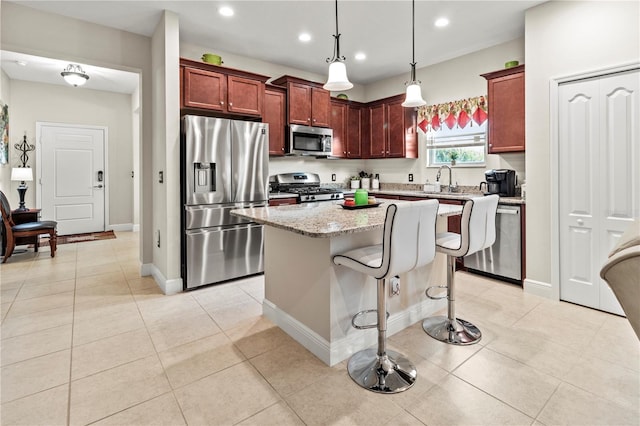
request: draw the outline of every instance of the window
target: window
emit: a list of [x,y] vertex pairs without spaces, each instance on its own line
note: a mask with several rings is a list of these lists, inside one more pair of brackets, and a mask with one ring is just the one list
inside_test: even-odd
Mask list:
[[442,128],[437,131],[429,131],[426,136],[427,167],[438,167],[445,164],[451,164],[454,158],[456,166],[479,167],[484,167],[486,155],[486,144],[487,122],[485,121],[481,126],[468,126],[464,129],[456,128],[452,129]]

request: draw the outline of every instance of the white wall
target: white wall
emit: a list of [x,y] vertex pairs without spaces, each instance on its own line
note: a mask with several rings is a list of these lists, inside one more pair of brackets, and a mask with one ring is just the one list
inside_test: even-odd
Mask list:
[[[133,219],[133,207],[132,203],[133,189],[130,175],[133,165],[132,148],[131,104],[129,95],[64,86],[16,80],[12,80],[12,102],[10,106],[12,137],[10,147],[12,162],[18,155],[12,144],[19,142],[26,133],[28,143],[36,145],[36,121],[61,123],[75,125],[104,126],[108,128],[108,157],[109,161],[106,178],[109,189],[109,225],[122,225],[131,226]],[[40,190],[37,177],[36,150],[28,153],[30,166],[34,171],[34,181],[28,184],[29,188],[25,197],[25,204],[29,207],[36,207],[36,192]],[[10,201],[13,206],[17,205],[17,182],[13,182]]]
[[527,175],[527,278],[524,289],[545,287],[550,289],[549,294],[557,297],[559,283],[551,277],[560,260],[552,255],[554,251],[552,229],[552,216],[557,216],[557,201],[551,197],[557,182],[552,180],[551,160],[557,148],[550,145],[550,117],[551,111],[549,91],[551,79],[628,63],[640,61],[640,3],[636,1],[622,2],[605,1],[581,2],[552,1],[528,10],[525,16],[526,62],[526,128],[527,150],[526,161]]

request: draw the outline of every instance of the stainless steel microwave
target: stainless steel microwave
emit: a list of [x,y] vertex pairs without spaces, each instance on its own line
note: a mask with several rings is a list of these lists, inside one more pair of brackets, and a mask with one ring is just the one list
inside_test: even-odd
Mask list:
[[327,156],[332,154],[332,142],[333,130],[328,128],[313,127],[298,125],[290,125],[289,140],[289,154],[300,155],[304,155]]

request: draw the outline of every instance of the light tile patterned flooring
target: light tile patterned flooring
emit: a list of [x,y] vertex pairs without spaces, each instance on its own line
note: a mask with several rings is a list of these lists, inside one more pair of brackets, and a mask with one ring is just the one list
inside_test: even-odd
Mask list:
[[484,333],[480,344],[462,347],[449,346],[428,337],[417,324],[389,338],[391,348],[405,353],[417,365],[419,377],[413,389],[397,395],[381,395],[362,390],[349,379],[344,362],[330,369],[262,316],[263,278],[258,277],[171,296],[162,296],[152,278],[138,276],[138,233],[121,233],[113,240],[61,245],[54,260],[46,248],[38,255],[31,253],[16,255],[1,267],[1,424],[56,425],[231,424],[252,425],[396,425],[501,424],[534,425],[575,424],[640,425],[640,345],[626,319],[574,305],[551,301],[523,293],[519,287],[459,272],[457,305],[460,316],[477,324]]

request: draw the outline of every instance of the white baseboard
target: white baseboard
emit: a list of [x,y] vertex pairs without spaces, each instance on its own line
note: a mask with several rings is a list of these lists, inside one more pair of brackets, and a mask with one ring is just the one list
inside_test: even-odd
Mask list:
[[556,293],[550,283],[538,281],[526,278],[523,283],[523,288],[525,293],[527,293],[554,300],[558,300]]
[[[269,300],[263,299],[263,315],[269,319],[289,335],[328,365],[332,366],[348,358],[354,353],[377,344],[377,329],[355,330],[346,337],[330,342],[285,312],[281,310]],[[417,304],[402,312],[390,315],[387,325],[387,337],[392,335],[431,315],[441,307],[428,300]]]
[[139,232],[140,230],[140,224],[133,224],[133,226],[132,231],[135,232]]
[[130,223],[125,223],[127,224],[111,224],[106,226],[106,230],[121,231],[119,232],[133,231],[134,224]]
[[183,284],[181,278],[167,280],[160,271],[154,264],[142,264],[140,272],[141,276],[152,276],[156,282],[158,286],[165,295],[170,295],[179,293],[183,291]]

